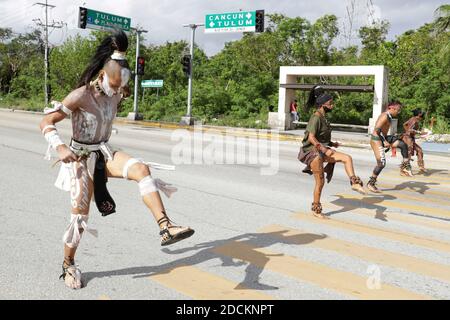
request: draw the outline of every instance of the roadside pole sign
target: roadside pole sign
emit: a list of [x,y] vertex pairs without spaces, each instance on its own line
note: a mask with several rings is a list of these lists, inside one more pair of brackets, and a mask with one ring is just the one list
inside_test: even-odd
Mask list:
[[163,87],[163,80],[142,80],[141,83],[141,87],[146,88],[159,88]]
[[242,11],[240,12],[229,13],[213,14],[207,14],[205,17],[205,33],[216,33],[239,32],[255,32],[256,26],[256,11]]
[[124,31],[130,31],[131,19],[126,17],[119,16],[108,13],[80,7],[80,12],[79,27],[99,30],[110,31],[118,28]]
[[142,89],[143,87],[142,100],[144,100],[144,96],[145,94],[146,88],[157,88],[157,98],[159,98],[159,89],[163,87],[163,80],[143,80],[142,79],[141,84]]

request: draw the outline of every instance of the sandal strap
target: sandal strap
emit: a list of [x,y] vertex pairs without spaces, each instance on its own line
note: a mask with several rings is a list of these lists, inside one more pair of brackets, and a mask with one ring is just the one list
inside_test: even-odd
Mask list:
[[352,176],[351,178],[350,176],[350,181],[351,185],[358,184],[362,186],[363,184],[360,178],[361,177],[356,176]]
[[163,228],[165,229],[160,230],[159,234],[162,235],[160,236],[166,235],[171,238],[172,237],[173,237],[171,233],[170,235],[169,228],[167,227]]
[[322,213],[322,206],[320,202],[316,203],[313,202],[312,205],[311,210],[315,212],[316,213],[320,213],[318,214]]
[[167,222],[169,224],[174,224],[174,220],[173,222],[167,215],[165,211],[162,211],[163,217],[157,220],[157,224],[160,225],[161,225],[161,223]]
[[64,281],[67,274],[68,274],[68,270],[71,266],[75,266],[74,261],[75,260],[71,260],[71,264],[66,266],[66,267],[64,266],[65,262],[65,260],[62,264],[62,273],[59,278],[60,279],[62,278]]
[[169,222],[169,218],[168,220],[167,216],[165,216],[157,220],[157,224],[160,225],[160,224],[165,222]]
[[400,164],[400,168],[403,169],[407,169],[410,165],[409,161],[404,161]]

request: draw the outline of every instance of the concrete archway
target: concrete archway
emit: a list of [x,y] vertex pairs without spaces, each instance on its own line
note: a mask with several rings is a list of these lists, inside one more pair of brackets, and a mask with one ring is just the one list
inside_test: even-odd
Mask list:
[[[374,80],[373,93],[374,93],[372,117],[369,119],[369,127],[368,131],[371,132],[377,118],[384,110],[387,103],[388,91],[387,82],[388,84],[388,69],[384,66],[281,66],[280,70],[279,85],[280,83],[278,105],[278,112],[270,112],[268,122],[269,126],[273,129],[286,130],[293,129],[293,125],[289,109],[290,103],[294,98],[295,89],[291,88],[297,83],[298,76],[373,76]],[[396,133],[397,121],[392,123],[391,133]]]

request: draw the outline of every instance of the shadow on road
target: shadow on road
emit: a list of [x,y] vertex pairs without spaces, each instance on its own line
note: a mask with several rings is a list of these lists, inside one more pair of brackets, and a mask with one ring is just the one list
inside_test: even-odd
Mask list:
[[391,195],[382,195],[370,197],[364,197],[361,199],[346,198],[345,196],[339,195],[335,195],[339,198],[329,202],[341,208],[337,210],[328,213],[327,215],[333,215],[341,213],[346,212],[359,208],[363,208],[371,210],[375,210],[375,219],[378,219],[387,222],[387,216],[384,212],[388,209],[386,207],[379,205],[382,201],[387,200],[393,200],[398,199]]
[[439,175],[438,173],[443,172],[448,173],[448,170],[442,169],[426,169],[428,170],[424,173],[420,174],[417,175],[421,175],[427,177],[434,175],[437,176],[448,176],[448,174],[443,175]]
[[387,189],[383,189],[383,191],[396,191],[409,189],[413,191],[421,194],[425,194],[425,192],[429,190],[431,185],[440,185],[439,183],[429,182],[410,181],[406,181],[397,185],[393,188]]
[[[209,260],[218,259],[221,263],[221,267],[237,267],[248,264],[245,270],[245,279],[235,287],[236,290],[243,289],[268,290],[275,290],[279,287],[260,283],[259,277],[268,261],[270,256],[283,256],[283,254],[265,254],[255,249],[267,247],[278,243],[302,245],[326,238],[326,234],[317,234],[307,233],[289,236],[283,235],[289,230],[280,230],[280,231],[265,233],[248,233],[230,238],[201,243],[191,247],[171,250],[167,248],[161,249],[164,253],[172,255],[183,254],[189,252],[195,252],[192,256],[186,257],[156,266],[150,266],[134,267],[122,269],[99,272],[87,272],[83,273],[83,278],[85,286],[92,280],[97,278],[117,276],[132,275],[136,278],[145,278],[153,275],[170,273],[170,271],[180,266],[193,266]],[[249,257],[249,261],[257,261],[257,265],[247,262],[241,260],[235,261],[230,257],[215,253],[214,249],[227,245],[238,240],[245,250],[240,252],[240,256]]]

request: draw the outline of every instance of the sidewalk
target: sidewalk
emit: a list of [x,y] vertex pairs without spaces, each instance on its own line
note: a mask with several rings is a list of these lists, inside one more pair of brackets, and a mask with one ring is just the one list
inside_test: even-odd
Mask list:
[[[281,131],[266,129],[242,128],[219,126],[201,125],[202,132],[221,134],[230,134],[239,136],[243,136],[251,138],[278,139],[282,141],[292,141],[300,143],[302,141],[304,134],[304,130],[302,129],[297,130]],[[348,147],[363,148],[370,149],[368,137],[366,133],[349,132],[339,131],[333,131],[333,140],[341,142]],[[148,121],[145,120],[135,121],[125,118],[117,117],[115,123],[126,125],[133,125],[143,127],[149,127],[165,129],[183,129],[191,131],[198,130],[200,126],[192,126],[182,125],[175,123]]]
[[[251,138],[270,139],[278,139],[281,141],[289,141],[301,143],[304,135],[304,129],[300,129],[284,131],[265,129],[242,128],[206,125],[201,125],[202,132],[207,132],[213,134],[230,134],[236,136]],[[342,143],[345,147],[366,149],[370,149],[368,133],[333,130],[332,136],[332,140]],[[130,120],[124,117],[117,117],[114,122],[115,124],[152,128],[156,128],[173,130],[178,129],[184,129],[190,131],[198,130],[200,126],[190,126],[169,122],[141,120],[138,121]],[[423,147],[424,151],[430,154],[434,154],[449,157],[450,155],[450,144],[439,144],[424,142]],[[2,108],[0,108],[0,112],[13,112],[43,115],[43,112],[28,111]],[[419,144],[423,143],[419,140]]]
[[[284,131],[265,129],[242,128],[219,126],[201,125],[202,132],[207,132],[213,134],[230,134],[235,136],[239,136],[251,138],[274,139],[278,139],[282,141],[291,141],[299,143],[303,140],[305,129],[299,129]],[[345,147],[366,149],[370,149],[369,140],[369,134],[361,132],[353,132],[333,130],[332,135],[332,140],[339,142]],[[140,121],[135,121],[119,117],[114,122],[123,125],[132,125],[142,127],[149,127],[174,130],[175,129],[184,129],[190,131],[198,130],[200,126],[190,126],[174,123],[151,121],[142,120]],[[418,142],[426,153],[450,157],[450,144],[431,143],[420,140]]]

